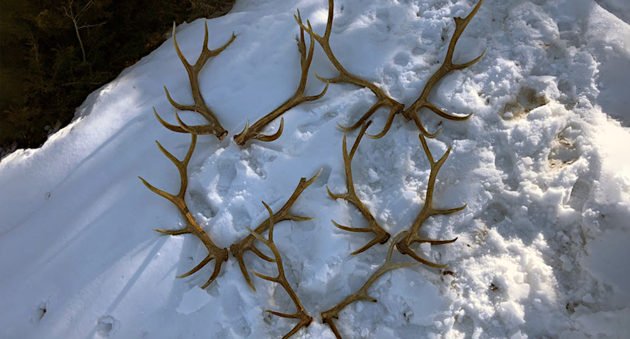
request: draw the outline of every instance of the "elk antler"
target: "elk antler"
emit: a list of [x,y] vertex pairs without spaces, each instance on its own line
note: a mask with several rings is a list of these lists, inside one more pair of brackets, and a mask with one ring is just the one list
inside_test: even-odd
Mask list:
[[[464,69],[473,65],[479,61],[485,53],[483,53],[471,61],[461,64],[457,64],[453,62],[453,56],[456,45],[459,39],[469,23],[478,11],[484,0],[479,0],[473,9],[465,18],[457,17],[454,18],[456,27],[448,46],[446,55],[442,64],[429,79],[426,83],[420,95],[413,104],[401,113],[409,120],[413,120],[419,130],[427,137],[434,137],[437,132],[433,133],[429,133],[423,124],[418,114],[423,108],[427,108],[444,119],[458,121],[468,119],[472,114],[460,116],[450,114],[439,108],[429,101],[429,96],[436,84],[452,71]],[[390,115],[389,120],[394,118]]]
[[161,124],[165,126],[169,130],[180,133],[189,133],[193,132],[199,135],[208,134],[213,134],[221,141],[228,133],[223,127],[213,112],[207,105],[200,90],[199,81],[199,74],[207,61],[212,57],[217,56],[231,44],[235,40],[236,36],[232,34],[231,38],[222,46],[214,50],[208,49],[208,30],[207,23],[204,23],[204,38],[202,50],[195,64],[190,64],[181,51],[176,38],[175,27],[175,22],[173,25],[173,38],[174,46],[178,56],[187,72],[193,96],[194,104],[190,105],[184,105],[177,102],[172,98],[166,86],[163,86],[168,100],[175,109],[183,111],[194,111],[202,115],[208,121],[207,125],[188,126],[187,128],[171,124],[162,119],[154,107],[154,113]]
[[327,186],[328,195],[333,199],[343,199],[355,206],[367,221],[369,226],[361,228],[355,228],[341,225],[333,220],[333,224],[338,228],[349,232],[366,233],[372,233],[376,236],[372,240],[362,247],[352,252],[352,256],[365,251],[377,243],[384,244],[390,238],[390,234],[380,226],[368,208],[365,206],[356,193],[354,185],[351,164],[353,158],[358,148],[360,142],[371,122],[369,120],[361,129],[350,151],[348,153],[346,136],[344,133],[342,144],[343,157],[346,177],[346,183],[347,193],[339,194],[332,193]]
[[434,268],[443,268],[447,265],[438,264],[421,257],[409,247],[415,243],[429,243],[433,245],[441,245],[455,242],[457,238],[446,240],[435,240],[422,238],[419,234],[420,228],[429,217],[439,215],[448,215],[463,210],[467,204],[456,208],[446,209],[437,209],[433,207],[433,197],[436,180],[438,173],[450,154],[451,146],[436,162],[428,146],[424,135],[420,133],[419,137],[424,151],[430,163],[430,172],[425,199],[424,206],[414,221],[409,230],[402,232],[403,236],[396,244],[396,247],[400,253],[408,255],[419,262]]
[[251,235],[264,244],[271,250],[274,258],[270,260],[276,263],[278,273],[275,277],[264,275],[254,271],[255,275],[262,279],[279,284],[286,292],[294,303],[296,309],[296,313],[285,313],[271,310],[267,310],[268,313],[275,315],[279,317],[300,320],[287,334],[282,337],[285,339],[290,337],[301,329],[309,326],[313,319],[306,311],[300,299],[286,278],[282,258],[278,249],[274,242],[273,236],[274,228],[274,214],[270,207],[264,202],[262,202],[269,214],[268,223],[268,239],[265,239],[259,232],[252,231]]
[[299,19],[298,23],[304,29],[318,42],[333,65],[339,73],[336,77],[322,80],[331,83],[347,83],[369,89],[377,98],[376,102],[353,125],[342,127],[345,131],[354,130],[365,123],[379,109],[383,107],[389,107],[389,114],[385,125],[381,131],[375,135],[369,135],[373,138],[380,138],[388,132],[396,115],[400,113],[408,120],[413,120],[418,129],[427,137],[435,137],[436,133],[431,133],[425,128],[417,114],[422,108],[427,108],[444,118],[450,120],[465,120],[471,115],[461,116],[451,115],[429,102],[428,97],[432,90],[439,81],[452,71],[467,68],[480,60],[483,54],[469,62],[462,64],[453,64],[452,59],[455,46],[466,27],[478,10],[483,0],[479,1],[468,16],[464,18],[455,17],[456,28],[448,47],[444,63],[431,77],[427,82],[418,99],[407,109],[399,102],[387,94],[378,86],[346,70],[334,54],[330,46],[330,37],[332,29],[334,13],[334,0],[328,0],[328,16],[324,36],[316,34],[311,28],[305,26]]
[[[391,97],[381,88],[375,84],[348,71],[336,57],[330,45],[330,38],[332,29],[334,13],[334,0],[328,0],[328,15],[325,32],[323,36],[314,32],[308,20],[306,27],[299,16],[295,18],[301,28],[307,32],[320,45],[330,61],[339,73],[336,77],[330,78],[325,78],[317,77],[321,80],[330,83],[347,83],[368,89],[376,96],[377,100],[359,120],[350,126],[339,126],[345,131],[349,131],[354,130],[365,123],[376,111],[382,107],[389,107],[390,115],[392,115],[403,110],[405,106]],[[372,137],[377,138],[382,137],[391,126],[387,125],[383,131]],[[392,124],[389,120],[388,124]]]
[[375,271],[370,275],[365,283],[354,293],[348,296],[331,308],[321,313],[322,321],[329,326],[337,338],[342,338],[340,333],[335,324],[334,320],[337,320],[341,311],[350,304],[361,301],[377,302],[377,298],[371,297],[368,290],[378,279],[386,273],[400,268],[411,267],[417,263],[394,263],[392,260],[393,249],[398,239],[402,236],[399,234],[394,237],[394,241],[390,244],[385,262]]
[[182,278],[187,277],[197,272],[212,260],[215,260],[215,266],[212,274],[208,280],[202,286],[205,290],[216,278],[220,272],[222,265],[228,258],[228,253],[227,249],[218,247],[202,227],[198,223],[190,211],[185,200],[186,191],[188,186],[187,168],[195,148],[197,139],[197,135],[180,121],[181,127],[190,132],[192,141],[184,159],[180,160],[167,150],[157,141],[156,142],[159,149],[178,169],[180,177],[180,187],[179,192],[175,195],[157,188],[149,183],[144,178],[139,177],[145,186],[154,193],[166,199],[176,206],[186,221],[186,226],[181,229],[170,230],[162,229],[156,229],[156,231],[164,235],[174,235],[192,234],[201,241],[208,251],[208,255],[197,265],[189,271],[177,277]]
[[[305,93],[309,70],[314,54],[314,40],[310,38],[310,45],[307,53],[305,41],[304,29],[301,25],[299,39],[296,39],[300,55],[301,69],[301,77],[297,88],[292,97],[288,99],[274,110],[258,120],[251,126],[247,125],[238,135],[234,136],[234,139],[237,144],[243,146],[250,140],[258,140],[264,142],[270,142],[279,138],[283,132],[284,120],[282,117],[277,131],[270,135],[263,134],[262,131],[267,125],[291,109],[302,103],[316,100],[324,96],[328,88],[328,83],[319,94],[311,96],[306,96]],[[301,17],[299,11],[295,17],[298,22],[301,22]]]
[[[255,287],[250,277],[244,261],[244,255],[247,251],[251,251],[262,259],[271,262],[273,259],[263,254],[259,249],[255,247],[254,242],[257,239],[251,234],[238,242],[231,245],[230,247],[230,251],[237,260],[242,273],[248,285],[255,291]],[[275,223],[288,220],[297,221],[303,221],[310,220],[311,218],[293,214],[289,211],[304,190],[312,184],[316,180],[320,173],[315,174],[311,179],[301,178],[293,193],[279,210],[273,214],[273,220]],[[253,232],[259,234],[263,234],[269,227],[270,223],[269,218],[259,224],[259,226],[255,228]]]

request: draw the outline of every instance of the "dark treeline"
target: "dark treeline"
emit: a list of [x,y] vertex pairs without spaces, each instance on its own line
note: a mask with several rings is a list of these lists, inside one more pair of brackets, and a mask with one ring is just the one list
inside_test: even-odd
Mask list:
[[2,0],[0,4],[0,154],[16,148],[39,147],[46,139],[48,134],[70,122],[76,109],[89,93],[111,80],[125,68],[133,64],[164,41],[173,22],[191,21],[200,17],[214,17],[222,15],[231,9],[234,0],[31,0]]

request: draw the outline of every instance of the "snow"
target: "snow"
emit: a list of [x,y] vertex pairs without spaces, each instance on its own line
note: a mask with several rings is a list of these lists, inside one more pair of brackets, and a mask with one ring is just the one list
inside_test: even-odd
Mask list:
[[[630,142],[627,80],[630,75],[630,5],[623,1],[566,0],[550,1],[486,0],[460,41],[454,60],[467,61],[485,50],[485,57],[475,66],[448,76],[431,96],[438,105],[458,114],[475,113],[467,122],[446,122],[438,139],[428,142],[436,157],[452,145],[453,149],[437,180],[436,206],[448,208],[468,204],[461,213],[431,219],[423,229],[430,238],[460,238],[453,245],[420,247],[424,256],[449,265],[447,272],[418,267],[397,270],[383,276],[370,290],[379,303],[355,303],[344,310],[336,324],[347,337],[513,337],[624,337],[630,330],[630,272],[625,261],[630,252],[630,158],[625,148]],[[206,291],[199,288],[211,272],[209,267],[187,279],[176,279],[206,255],[202,245],[191,237],[160,237],[153,228],[176,228],[181,217],[169,203],[149,192],[136,178],[139,174],[157,186],[172,191],[179,185],[176,170],[154,145],[156,139],[178,156],[185,154],[190,138],[167,131],[153,118],[152,107],[173,122],[173,111],[163,93],[163,84],[179,102],[192,101],[186,75],[169,41],[86,99],[74,122],[51,137],[41,149],[16,151],[0,161],[0,338],[102,338],[279,337],[295,323],[264,314],[264,310],[293,311],[289,299],[279,286],[256,279],[257,292],[249,290],[234,259],[227,261],[218,279]],[[262,200],[275,209],[282,205],[300,179],[322,171],[316,182],[303,193],[293,211],[315,218],[304,222],[283,222],[276,226],[276,242],[284,258],[287,276],[315,321],[296,337],[327,338],[334,337],[318,316],[360,286],[382,262],[387,248],[379,245],[356,257],[348,255],[369,239],[336,230],[329,220],[359,226],[364,222],[353,206],[327,198],[326,186],[336,193],[345,189],[339,125],[354,121],[373,101],[371,92],[348,85],[333,85],[323,99],[296,107],[285,115],[285,132],[278,141],[242,149],[228,140],[202,136],[191,164],[188,203],[195,216],[220,246],[229,246],[267,217]],[[230,14],[208,21],[211,48],[222,45],[234,31],[238,39],[205,67],[200,78],[203,95],[232,135],[288,98],[297,85],[299,60],[294,38],[298,30],[292,16],[298,7],[320,33],[326,24],[326,0],[239,0]],[[337,0],[331,45],[346,68],[379,84],[395,98],[409,105],[441,61],[454,24],[451,17],[467,15],[471,1]],[[392,235],[407,228],[422,207],[429,167],[414,126],[398,117],[388,135],[379,140],[364,139],[352,164],[358,195]],[[198,55],[203,34],[203,20],[177,27],[177,39],[189,60]],[[311,71],[326,77],[336,73],[318,48]],[[311,75],[307,93],[318,93],[324,86]],[[247,256],[250,267],[269,273],[272,269]],[[422,117],[432,129],[440,120],[426,113]],[[371,127],[376,131],[386,120],[381,112]],[[202,121],[192,113],[182,114],[188,122]]]
[[177,312],[181,314],[187,315],[195,312],[202,308],[212,300],[205,291],[198,287],[193,287],[192,289],[184,293],[180,303],[177,308]]

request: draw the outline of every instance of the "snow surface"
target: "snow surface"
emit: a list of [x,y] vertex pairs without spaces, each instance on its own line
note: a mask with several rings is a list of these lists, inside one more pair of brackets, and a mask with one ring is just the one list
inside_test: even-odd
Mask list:
[[[475,113],[467,122],[444,122],[444,132],[429,144],[437,155],[452,144],[454,150],[439,176],[435,203],[442,208],[469,204],[462,213],[433,219],[423,228],[430,237],[460,237],[456,243],[438,248],[422,247],[426,256],[449,265],[449,273],[418,267],[390,272],[371,288],[378,304],[355,303],[342,312],[337,326],[348,337],[475,337],[623,337],[630,333],[630,273],[627,262],[630,237],[630,119],[628,87],[630,72],[630,25],[590,0],[487,0],[459,43],[455,61],[466,61],[485,50],[483,61],[442,81],[432,98],[453,113]],[[209,267],[188,279],[175,279],[206,255],[202,246],[192,237],[159,237],[154,227],[176,227],[181,221],[175,208],[140,185],[138,174],[160,187],[173,190],[178,186],[176,170],[154,146],[155,138],[181,157],[190,139],[164,130],[151,115],[153,105],[164,117],[174,117],[161,88],[166,84],[176,100],[191,100],[186,75],[169,41],[86,99],[74,122],[51,137],[40,150],[19,150],[0,161],[0,338],[184,338],[277,337],[287,332],[294,322],[265,315],[265,308],[291,311],[287,298],[279,287],[256,279],[256,294],[245,285],[235,260],[229,260],[219,278],[205,292],[198,287],[209,275]],[[363,221],[353,207],[326,197],[326,184],[334,191],[344,190],[340,132],[335,126],[354,120],[374,99],[368,91],[348,85],[333,85],[322,100],[300,106],[285,114],[285,134],[276,142],[242,149],[230,142],[202,136],[190,170],[189,206],[219,245],[228,246],[267,216],[261,199],[276,209],[291,193],[298,180],[322,170],[320,178],[300,197],[294,211],[314,217],[313,221],[278,224],[276,241],[284,257],[288,277],[316,321],[296,337],[329,338],[333,335],[318,316],[361,284],[382,261],[386,249],[380,245],[357,257],[348,254],[368,240],[367,236],[351,236],[334,228],[329,219],[360,226]],[[297,30],[292,16],[298,7],[320,33],[325,25],[327,7],[325,0],[238,0],[231,14],[208,21],[211,47],[222,45],[234,31],[238,39],[202,71],[202,91],[232,135],[285,100],[294,90],[298,77],[298,55],[294,40]],[[337,0],[332,46],[347,68],[378,83],[403,103],[411,103],[442,59],[453,27],[452,17],[467,15],[473,3],[465,0]],[[407,228],[421,208],[429,170],[414,127],[399,117],[388,135],[380,140],[364,140],[353,163],[358,192],[382,224],[393,234]],[[203,20],[178,27],[178,39],[186,56],[197,56],[202,39]],[[324,76],[335,72],[319,49],[311,70]],[[630,13],[628,2],[608,0],[601,3],[622,13]],[[317,93],[324,85],[311,78],[308,93]],[[438,123],[434,116],[422,115],[430,127]],[[266,270],[252,256],[247,258],[251,266]],[[201,121],[192,113],[183,113],[188,122]],[[381,113],[374,123],[375,130],[385,121]]]

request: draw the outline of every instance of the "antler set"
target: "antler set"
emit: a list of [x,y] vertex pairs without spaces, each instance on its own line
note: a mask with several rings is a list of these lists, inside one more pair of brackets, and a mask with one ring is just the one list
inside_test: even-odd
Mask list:
[[[278,107],[251,125],[247,124],[241,132],[234,136],[235,143],[243,147],[251,140],[266,142],[274,141],[280,137],[284,128],[284,119],[282,115],[299,104],[317,100],[325,95],[330,84],[346,83],[369,89],[376,96],[376,102],[355,122],[342,128],[346,133],[362,127],[349,151],[347,145],[347,135],[343,136],[342,147],[346,184],[346,193],[334,193],[327,187],[329,198],[345,200],[356,208],[366,220],[367,227],[350,227],[332,221],[337,228],[351,233],[372,233],[372,239],[350,254],[360,254],[375,245],[389,243],[386,259],[382,265],[370,275],[361,287],[321,314],[322,321],[329,326],[337,338],[342,337],[335,323],[341,311],[350,304],[361,301],[377,302],[367,290],[387,272],[419,263],[435,268],[442,268],[446,266],[426,259],[415,252],[411,247],[417,243],[428,243],[432,245],[441,245],[455,242],[457,238],[446,240],[427,239],[420,235],[421,226],[432,216],[447,215],[463,210],[467,205],[448,209],[435,208],[433,200],[437,175],[450,154],[451,146],[436,162],[425,138],[434,138],[440,130],[428,132],[420,117],[421,109],[426,109],[447,120],[467,120],[471,115],[453,115],[429,101],[429,96],[438,82],[451,72],[464,69],[478,62],[483,54],[468,62],[459,64],[453,62],[454,49],[463,32],[482,4],[483,0],[479,0],[470,13],[464,18],[454,17],[456,27],[449,43],[444,61],[425,84],[418,98],[408,107],[391,97],[378,85],[348,71],[337,58],[331,48],[330,43],[334,14],[334,0],[328,0],[328,16],[324,35],[315,34],[309,20],[305,25],[299,11],[294,17],[300,30],[297,42],[301,66],[301,76],[294,94]],[[160,123],[171,131],[191,134],[191,142],[184,159],[180,160],[157,142],[158,148],[177,167],[180,177],[180,189],[176,195],[157,188],[140,176],[142,183],[156,194],[171,202],[180,212],[187,224],[184,228],[171,230],[155,229],[163,235],[177,235],[192,234],[202,242],[208,253],[202,261],[179,278],[186,277],[196,273],[213,260],[215,264],[212,274],[201,288],[206,288],[217,278],[230,253],[235,257],[246,282],[255,291],[255,286],[249,274],[244,257],[250,251],[264,261],[276,264],[277,276],[271,276],[253,272],[257,277],[281,285],[294,304],[296,310],[293,314],[268,310],[269,313],[283,318],[294,319],[299,322],[282,338],[287,338],[310,325],[313,319],[306,310],[299,297],[286,278],[281,254],[274,241],[273,235],[275,223],[288,220],[305,221],[311,218],[294,214],[289,211],[304,190],[314,182],[319,174],[309,179],[302,178],[291,195],[279,210],[275,212],[263,201],[269,217],[263,221],[245,237],[227,248],[218,246],[191,213],[185,200],[188,183],[188,166],[195,149],[198,135],[212,134],[221,140],[228,134],[205,101],[199,87],[199,73],[207,61],[223,52],[237,37],[233,34],[225,44],[214,50],[208,48],[208,26],[204,25],[204,46],[196,62],[191,65],[181,51],[176,39],[174,25],[173,39],[176,52],[188,74],[194,103],[190,105],[183,105],[174,100],[166,87],[165,92],[168,100],[175,109],[182,111],[194,111],[201,114],[209,124],[191,126],[184,123],[179,114],[175,114],[178,125],[168,123],[154,110],[155,115]],[[412,120],[420,132],[419,137],[422,148],[430,164],[430,172],[423,206],[412,224],[392,239],[389,232],[383,228],[357,194],[352,171],[352,161],[367,130],[372,123],[371,117],[382,108],[390,110],[383,129],[375,135],[367,135],[374,139],[381,138],[389,131],[396,115],[401,114],[408,120]],[[307,81],[316,41],[339,74],[331,78],[316,77],[326,84],[323,90],[315,95],[305,95]],[[416,261],[397,263],[392,260],[394,247],[403,255],[410,257]],[[271,134],[264,134],[263,129],[279,117],[281,118],[277,131]],[[256,239],[271,251],[271,255],[266,254],[255,245]],[[311,40],[306,48],[305,32],[309,34]]]
[[[170,130],[179,133],[195,133],[199,135],[211,134],[222,140],[228,133],[213,112],[206,103],[199,86],[199,74],[206,63],[211,58],[217,56],[222,52],[236,39],[236,35],[232,34],[231,38],[222,46],[214,50],[208,48],[208,30],[207,23],[204,23],[204,38],[202,51],[197,60],[194,64],[190,64],[182,52],[177,41],[174,23],[173,28],[173,41],[176,52],[188,75],[193,97],[194,104],[190,105],[180,104],[174,100],[165,85],[164,89],[168,100],[173,107],[181,111],[193,111],[199,113],[207,120],[209,124],[183,127],[169,123],[160,116],[154,108],[154,113],[160,123]],[[317,100],[325,95],[328,88],[328,83],[320,93],[311,96],[305,95],[308,76],[314,53],[314,42],[311,38],[310,44],[307,51],[304,30],[301,26],[297,43],[301,66],[301,76],[296,90],[292,96],[271,112],[261,118],[252,125],[247,124],[241,132],[233,137],[237,145],[244,146],[251,140],[256,140],[264,142],[270,142],[279,138],[283,131],[285,119],[281,118],[279,129],[274,133],[269,135],[263,134],[265,127],[291,109],[303,103]],[[299,10],[295,20],[301,21]]]
[[[424,259],[415,254],[409,247],[415,243],[429,243],[433,245],[440,245],[454,242],[458,239],[442,240],[425,239],[419,236],[419,229],[429,217],[437,215],[448,215],[463,210],[466,205],[450,209],[437,209],[433,207],[433,196],[438,173],[450,154],[451,146],[436,162],[429,148],[425,136],[420,133],[419,138],[424,151],[430,164],[430,172],[424,205],[409,230],[404,232],[404,237],[395,245],[401,253],[409,255],[418,261],[431,267],[440,268],[445,266]],[[343,199],[355,206],[367,221],[369,227],[358,228],[348,227],[332,221],[337,228],[350,232],[365,233],[374,233],[374,239],[350,254],[355,255],[364,252],[377,243],[384,244],[390,238],[390,234],[377,222],[375,218],[356,193],[352,171],[351,162],[367,129],[372,122],[368,121],[362,127],[349,153],[347,147],[346,135],[344,135],[342,143],[347,192],[342,194],[332,193],[327,187],[327,192],[332,199]]]
[[[160,234],[173,236],[191,234],[198,238],[206,247],[208,254],[201,262],[188,272],[177,277],[180,278],[187,277],[197,272],[214,259],[215,265],[212,275],[201,288],[207,288],[220,273],[223,263],[228,260],[228,249],[217,246],[205,230],[199,224],[191,213],[185,199],[188,183],[188,177],[187,168],[195,149],[197,140],[197,133],[182,121],[178,115],[179,128],[191,134],[191,143],[184,159],[180,160],[167,150],[156,140],[157,145],[160,150],[178,169],[180,177],[180,189],[177,195],[172,194],[157,188],[143,178],[139,177],[143,184],[153,192],[169,201],[176,206],[186,221],[186,226],[181,229],[170,230],[156,229]],[[253,245],[256,236],[250,234],[238,242],[230,246],[230,251],[238,261],[244,277],[251,288],[255,289],[247,270],[243,256],[246,251],[251,251],[268,262],[272,260]],[[274,220],[281,221],[287,220],[300,221],[309,220],[310,218],[293,214],[289,211],[303,191],[315,181],[319,174],[318,173],[310,179],[301,178],[294,192],[280,210],[273,215]],[[270,218],[261,223],[255,230],[260,235],[269,228]]]
[[[281,256],[273,240],[274,223],[287,220],[298,221],[310,220],[311,218],[294,214],[289,211],[305,189],[309,187],[318,177],[319,172],[309,179],[301,178],[293,193],[279,210],[275,214],[267,204],[262,202],[270,216],[265,220],[247,236],[229,247],[231,253],[237,259],[239,266],[248,285],[255,291],[255,287],[249,275],[244,259],[244,253],[250,251],[265,261],[276,263],[278,271],[277,277],[273,277],[254,272],[259,278],[277,283],[285,290],[295,304],[297,311],[291,314],[274,311],[267,311],[279,317],[297,319],[299,323],[283,337],[290,337],[302,328],[307,326],[312,322],[312,318],[305,310],[299,298],[289,283],[284,273],[284,268]],[[176,195],[157,188],[143,178],[139,177],[143,184],[154,193],[166,199],[175,205],[185,219],[186,226],[180,229],[169,230],[165,229],[156,229],[160,234],[174,236],[192,234],[201,241],[208,251],[208,255],[192,269],[177,278],[189,277],[199,271],[214,259],[215,265],[210,278],[200,287],[206,289],[218,276],[224,263],[228,260],[228,249],[217,246],[207,232],[199,224],[188,208],[185,198],[188,185],[188,167],[196,146],[198,136],[196,131],[182,121],[180,117],[176,115],[180,128],[191,135],[191,142],[183,161],[177,158],[156,141],[158,148],[178,169],[180,177],[180,189]],[[258,240],[271,250],[273,257],[268,256],[255,246],[254,240]],[[261,235],[268,230],[268,238],[266,239]]]
[[480,0],[466,18],[454,17],[456,25],[455,31],[449,43],[446,56],[441,66],[430,78],[425,85],[416,101],[405,110],[405,105],[390,96],[379,86],[347,70],[334,54],[330,45],[330,40],[334,16],[334,0],[328,0],[328,16],[324,35],[319,35],[312,30],[310,23],[304,25],[302,21],[298,20],[300,27],[308,32],[312,39],[317,41],[334,67],[340,73],[334,78],[319,78],[328,83],[346,83],[369,89],[376,97],[375,103],[354,123],[349,126],[341,127],[346,131],[351,131],[357,129],[370,119],[380,108],[389,108],[389,114],[385,125],[381,131],[375,135],[371,135],[372,138],[380,138],[388,132],[396,115],[401,113],[408,120],[413,120],[415,124],[422,134],[428,137],[435,137],[437,132],[429,133],[418,115],[422,108],[427,108],[445,119],[452,120],[463,120],[468,119],[470,115],[459,116],[450,114],[430,102],[429,96],[436,84],[453,70],[461,70],[471,66],[480,60],[483,54],[464,64],[455,64],[452,59],[455,47],[461,35],[480,7],[484,0]]
[[[408,267],[416,263],[394,263],[391,258],[394,247],[402,254],[410,257],[420,263],[435,268],[443,268],[447,266],[435,263],[418,255],[411,247],[417,243],[429,243],[433,245],[441,245],[455,242],[457,238],[445,240],[424,239],[420,234],[420,228],[431,216],[451,214],[463,210],[466,205],[450,209],[438,209],[433,206],[433,198],[437,176],[450,153],[450,147],[436,162],[424,136],[421,132],[419,138],[430,165],[430,171],[424,205],[409,228],[396,235],[390,243],[385,263],[371,274],[363,285],[355,292],[349,295],[331,308],[321,313],[322,321],[329,326],[337,338],[343,338],[334,322],[338,317],[339,313],[347,306],[358,301],[365,301],[376,302],[377,300],[369,295],[368,290],[382,275],[397,268]],[[355,192],[351,167],[351,162],[362,138],[372,121],[367,121],[362,127],[349,153],[346,144],[346,136],[343,137],[343,155],[348,193],[342,194],[335,194],[328,191],[329,196],[334,199],[345,199],[356,207],[368,222],[369,227],[361,228],[354,228],[340,225],[334,221],[335,226],[343,230],[351,232],[367,232],[374,233],[375,237],[363,247],[354,251],[352,255],[358,254],[378,243],[386,243],[390,237],[389,233],[380,226],[371,213],[360,200]]]

